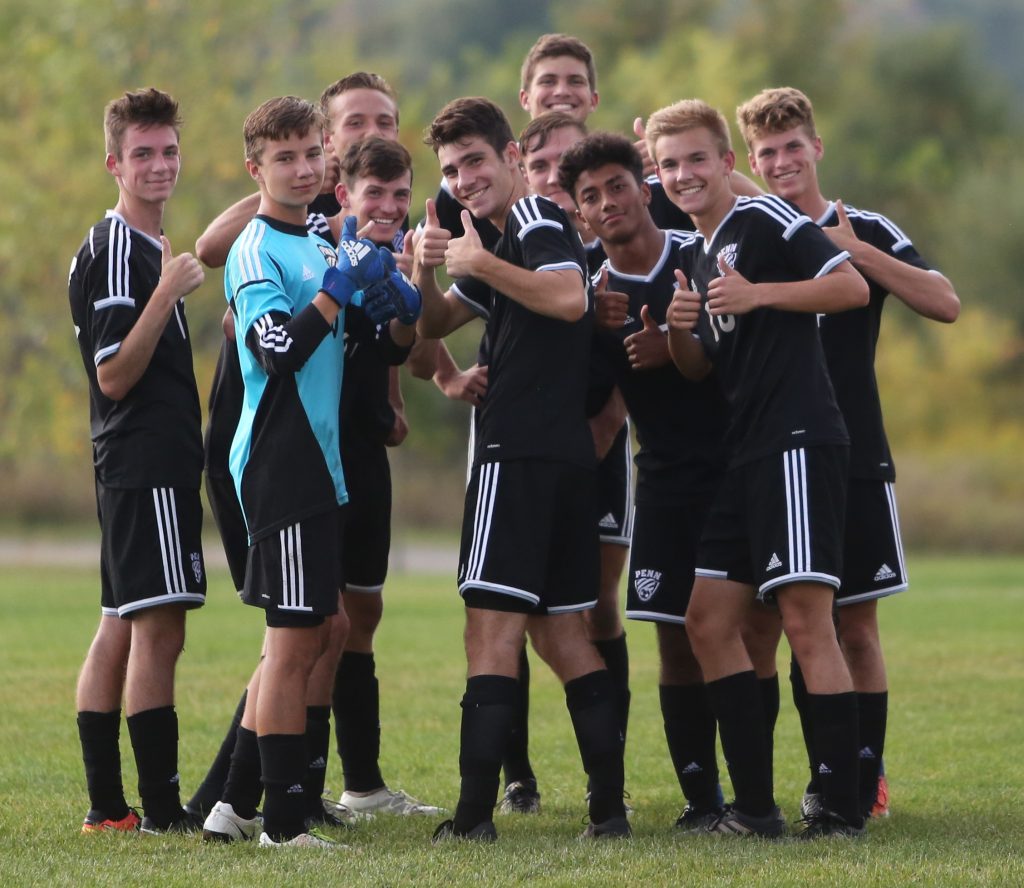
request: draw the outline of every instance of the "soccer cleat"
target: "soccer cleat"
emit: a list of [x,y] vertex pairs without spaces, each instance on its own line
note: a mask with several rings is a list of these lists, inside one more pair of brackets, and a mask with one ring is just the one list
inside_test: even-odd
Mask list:
[[[334,828],[352,828],[357,815],[344,805],[334,801],[326,795],[321,800],[320,808],[308,814],[305,820],[306,826],[324,826]],[[364,818],[371,819],[373,814],[364,814]]]
[[539,814],[541,810],[540,795],[536,787],[536,781],[531,779],[520,781],[513,781],[506,786],[504,795],[498,806],[498,812],[504,814],[520,813],[525,814]]
[[103,813],[94,809],[90,810],[85,818],[81,829],[81,833],[118,832],[133,832],[138,831],[141,821],[138,813],[134,808],[129,808],[127,813],[123,818],[116,820],[109,818]]
[[682,833],[695,833],[707,831],[711,825],[723,812],[723,808],[700,808],[688,803],[675,822],[675,827]]
[[454,832],[454,822],[451,818],[440,823],[432,835],[431,843],[436,844],[451,841],[472,841],[484,843],[494,843],[497,839],[497,833],[493,821],[483,821],[477,825],[466,834],[461,835]]
[[633,835],[627,817],[621,817],[612,817],[600,823],[589,822],[581,837],[586,839],[606,839],[629,838]]
[[785,821],[777,806],[767,815],[757,817],[743,813],[730,805],[726,805],[718,816],[707,826],[707,831],[711,833],[744,837],[779,838],[785,833]]
[[800,809],[802,818],[812,818],[818,816],[823,809],[822,797],[821,793],[809,791],[804,792],[801,802]]
[[204,819],[198,814],[182,809],[178,818],[165,825],[160,825],[152,818],[148,816],[143,817],[139,827],[141,833],[153,835],[168,834],[189,834],[203,830]]
[[422,803],[401,790],[394,791],[386,787],[382,788],[368,795],[362,796],[345,791],[338,802],[339,806],[347,809],[355,816],[373,815],[378,813],[407,816],[412,815],[435,815],[445,812],[443,808]]
[[289,839],[281,841],[275,841],[265,832],[261,832],[258,842],[259,847],[286,847],[332,849],[344,849],[348,847],[335,841],[324,835],[314,828]]
[[865,834],[864,826],[855,826],[839,815],[822,807],[820,812],[813,816],[803,818],[800,822],[802,829],[796,834],[796,838],[803,840],[813,840],[832,837],[845,838],[858,838]]
[[890,816],[889,799],[889,789],[885,773],[879,775],[877,794],[875,801],[870,812],[870,817],[874,818]]
[[249,840],[253,838],[261,824],[261,819],[257,817],[246,819],[237,814],[229,803],[221,802],[215,804],[203,822],[203,841],[210,842],[216,841],[228,843],[238,840]]

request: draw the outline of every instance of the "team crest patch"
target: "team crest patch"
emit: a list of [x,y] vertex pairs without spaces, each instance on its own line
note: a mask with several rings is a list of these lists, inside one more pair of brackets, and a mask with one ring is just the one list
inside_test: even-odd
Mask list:
[[203,571],[202,558],[200,552],[192,552],[190,555],[191,564],[196,583],[202,583]]
[[721,248],[716,257],[719,262],[723,262],[731,268],[735,269],[737,256],[738,246],[735,242]]
[[333,267],[337,267],[337,254],[335,250],[328,245],[324,244],[317,244],[318,248],[324,257],[328,266]]
[[639,569],[634,571],[634,585],[638,596],[642,602],[649,602],[656,593],[660,587],[663,572],[651,569]]

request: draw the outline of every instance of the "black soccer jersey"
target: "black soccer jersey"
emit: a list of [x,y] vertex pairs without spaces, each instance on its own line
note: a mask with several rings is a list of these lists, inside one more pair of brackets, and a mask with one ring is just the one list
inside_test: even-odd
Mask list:
[[814,223],[785,200],[765,195],[751,198],[739,196],[708,242],[700,233],[678,250],[678,261],[693,289],[701,294],[703,307],[696,331],[713,364],[730,407],[730,423],[726,438],[734,466],[773,453],[809,445],[848,443],[848,434],[830,381],[815,314],[763,308],[741,315],[712,316],[707,310],[707,291],[710,281],[719,275],[719,257],[753,283],[796,281],[816,278],[831,271],[849,256],[836,248]]
[[[593,442],[584,412],[591,345],[593,306],[589,286],[585,286],[586,311],[581,319],[571,323],[532,312],[498,291],[468,277],[454,284],[456,295],[486,320],[489,366],[488,391],[477,413],[476,463],[525,458],[561,460],[592,466],[595,459]],[[539,196],[527,196],[516,202],[509,212],[502,237],[494,251],[497,257],[514,265],[534,271],[572,269],[587,283],[584,247],[567,216],[554,202]]]
[[[883,418],[874,367],[875,354],[883,306],[888,293],[882,286],[866,277],[870,295],[869,304],[863,308],[820,317],[820,333],[838,403],[843,413],[851,439],[850,477],[895,481],[895,470],[883,423]],[[930,269],[903,232],[885,216],[847,207],[846,212],[858,238],[891,255],[918,268]],[[825,213],[817,222],[822,227],[834,226],[839,221],[831,202]]]
[[202,468],[200,404],[193,369],[191,343],[182,299],[175,307],[159,339],[149,365],[131,391],[120,401],[111,401],[99,389],[96,369],[103,361],[114,356],[141,315],[161,277],[162,243],[129,226],[121,216],[109,210],[104,220],[93,226],[73,259],[69,276],[69,301],[79,347],[89,380],[91,433],[96,474],[101,483],[110,488],[199,487]]
[[640,371],[631,368],[623,340],[643,329],[640,309],[646,305],[651,318],[662,327],[666,321],[666,312],[676,286],[674,252],[694,239],[690,233],[664,231],[664,252],[647,275],[624,274],[616,270],[609,259],[606,263],[609,290],[624,293],[629,297],[627,320],[623,327],[615,330],[596,327],[595,348],[609,363],[637,432],[639,448],[636,458],[642,484],[646,475],[720,469],[725,465],[726,455],[723,443],[727,419],[727,406],[714,373],[698,383],[685,379],[673,364]]

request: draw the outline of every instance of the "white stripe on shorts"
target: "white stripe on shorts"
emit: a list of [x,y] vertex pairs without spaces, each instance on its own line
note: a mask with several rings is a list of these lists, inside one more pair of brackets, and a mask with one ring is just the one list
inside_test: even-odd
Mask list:
[[166,590],[168,594],[184,594],[187,589],[182,563],[180,537],[177,518],[175,494],[172,488],[160,488],[152,490]]
[[484,463],[479,468],[478,489],[474,517],[473,540],[468,560],[466,575],[463,582],[479,580],[486,555],[500,471],[500,463]]
[[279,535],[281,550],[282,587],[281,608],[287,610],[311,610],[306,606],[304,592],[304,577],[301,534],[301,524],[296,524],[280,530]]
[[811,570],[811,548],[807,493],[806,454],[804,448],[783,453],[786,490],[786,501],[790,573],[803,573]]

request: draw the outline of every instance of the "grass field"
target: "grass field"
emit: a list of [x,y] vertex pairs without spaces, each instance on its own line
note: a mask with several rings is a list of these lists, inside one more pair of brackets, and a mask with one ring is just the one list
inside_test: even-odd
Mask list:
[[[911,558],[912,590],[881,605],[892,698],[887,756],[894,816],[871,824],[865,842],[763,843],[673,836],[672,825],[683,804],[665,750],[657,702],[655,651],[651,626],[629,626],[633,697],[627,758],[627,783],[635,809],[633,842],[583,844],[583,776],[559,686],[542,666],[534,667],[531,748],[543,795],[544,814],[536,818],[497,817],[500,840],[496,846],[429,845],[434,820],[378,818],[345,835],[351,850],[334,853],[268,852],[250,845],[205,847],[196,837],[82,836],[78,831],[87,803],[75,725],[73,695],[76,674],[97,622],[98,596],[93,571],[4,567],[0,580],[0,886],[31,885],[359,885],[688,886],[883,886],[1024,885],[1024,560]],[[462,613],[450,577],[398,575],[389,582],[377,656],[382,691],[383,771],[390,784],[431,802],[453,807],[457,794],[458,701],[463,690]],[[262,630],[261,613],[238,604],[223,573],[214,573],[207,607],[189,618],[189,640],[178,671],[182,785],[186,794],[196,786],[215,750],[254,660]],[[806,768],[786,682],[776,744],[777,797],[789,819],[796,819]],[[134,796],[135,774],[125,728],[121,730],[126,789]],[[340,786],[340,766],[335,757],[328,771],[328,785]]]

